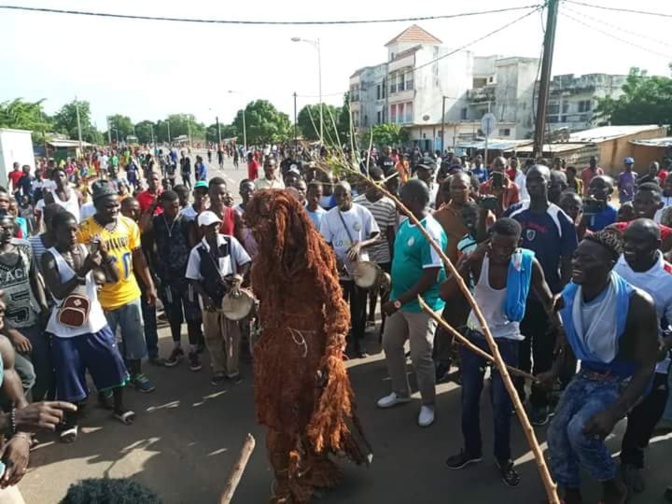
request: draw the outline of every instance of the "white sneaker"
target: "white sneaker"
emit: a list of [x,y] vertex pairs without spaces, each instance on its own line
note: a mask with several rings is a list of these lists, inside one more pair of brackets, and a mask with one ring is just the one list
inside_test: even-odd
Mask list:
[[382,398],[377,401],[377,406],[383,409],[390,408],[399,404],[407,403],[411,400],[410,397],[404,397],[398,396],[394,391],[388,395]]
[[421,408],[418,419],[418,425],[421,427],[427,427],[434,423],[435,417],[435,412],[434,407],[430,406],[424,405]]

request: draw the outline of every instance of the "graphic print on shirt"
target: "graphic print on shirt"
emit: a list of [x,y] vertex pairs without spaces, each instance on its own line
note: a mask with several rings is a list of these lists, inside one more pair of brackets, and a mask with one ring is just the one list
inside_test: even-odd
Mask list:
[[28,247],[16,244],[18,254],[8,254],[8,261],[0,260],[0,287],[4,292],[6,304],[6,320],[14,327],[20,328],[34,325],[37,321],[36,303],[33,297],[29,277],[31,256]]

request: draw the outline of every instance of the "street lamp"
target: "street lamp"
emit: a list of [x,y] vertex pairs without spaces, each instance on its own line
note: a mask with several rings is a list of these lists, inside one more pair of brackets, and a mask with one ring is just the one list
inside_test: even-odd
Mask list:
[[323,127],[324,123],[323,118],[322,90],[322,77],[321,56],[321,52],[320,39],[314,40],[303,39],[299,37],[292,37],[291,40],[293,42],[304,42],[309,44],[316,48],[318,56],[318,75],[319,97],[319,109],[320,131],[320,141],[323,142]]
[[[247,143],[246,124],[246,120],[245,107],[243,107],[242,110],[242,117],[243,135],[244,149],[247,153]],[[230,94],[240,94],[233,90],[226,91]]]

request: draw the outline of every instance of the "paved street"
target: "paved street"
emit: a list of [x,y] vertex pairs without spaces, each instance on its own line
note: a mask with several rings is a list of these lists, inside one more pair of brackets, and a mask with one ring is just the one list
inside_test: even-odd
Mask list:
[[[157,386],[155,393],[144,395],[129,390],[128,403],[139,414],[134,426],[125,426],[109,418],[107,413],[90,404],[77,442],[72,445],[59,444],[52,435],[39,435],[43,444],[31,453],[31,470],[20,485],[27,504],[56,504],[72,482],[85,477],[118,477],[133,476],[159,493],[166,503],[215,503],[247,431],[251,432],[258,442],[233,502],[262,504],[268,500],[272,478],[266,459],[263,431],[255,422],[250,365],[243,367],[245,381],[237,386],[213,387],[206,366],[200,373],[191,373],[183,363],[172,369],[147,367],[147,373]],[[351,361],[349,368],[363,424],[375,452],[374,463],[367,469],[346,465],[344,483],[319,501],[326,503],[435,503],[543,502],[544,492],[520,426],[514,421],[512,443],[522,482],[516,489],[507,488],[499,479],[492,461],[492,421],[487,400],[483,401],[484,462],[459,472],[449,472],[444,463],[445,457],[461,448],[459,388],[452,384],[438,386],[437,422],[431,428],[421,429],[416,424],[419,401],[388,411],[375,409],[375,400],[388,391],[385,363],[377,345],[377,334],[371,333],[369,344],[372,356],[364,360]],[[628,502],[658,503],[667,484],[672,482],[669,468],[671,437],[656,439],[647,453],[649,470],[647,492]],[[599,487],[593,483],[586,486],[586,503],[597,502]],[[247,175],[243,164],[237,172],[227,163],[226,176],[237,181]],[[171,347],[170,337],[165,327],[161,332],[162,353],[167,356]],[[536,430],[540,441],[544,441],[544,428]],[[614,452],[621,438],[612,438]]]

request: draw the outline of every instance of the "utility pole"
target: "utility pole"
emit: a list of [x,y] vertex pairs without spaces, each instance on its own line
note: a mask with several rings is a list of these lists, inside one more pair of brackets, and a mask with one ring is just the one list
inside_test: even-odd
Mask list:
[[156,147],[154,135],[154,130],[153,126],[150,125],[151,141],[153,148],[155,148]]
[[170,122],[168,120],[166,121],[167,125],[168,142],[169,146],[171,142]]
[[221,146],[222,141],[221,138],[221,130],[218,116],[216,116],[217,133],[218,137],[218,150]]
[[534,137],[534,146],[533,157],[541,155],[543,151],[543,144],[547,113],[548,99],[550,84],[554,46],[556,32],[558,9],[560,0],[548,0],[547,10],[548,8],[541,73],[537,106],[537,113]]
[[440,141],[441,149],[441,155],[442,157],[444,152],[445,132],[445,114],[446,96],[442,96],[442,104],[441,127],[441,143]]
[[191,127],[191,115],[188,115],[188,136],[189,146],[193,145],[192,144]]
[[295,92],[293,93],[294,105],[294,145],[295,151],[298,147],[298,143],[297,126],[297,93]]
[[243,133],[244,149],[247,153],[247,140],[246,119],[246,112],[244,107],[242,110],[242,115]]
[[82,154],[82,133],[80,116],[79,103],[77,97],[75,97],[76,112],[77,122],[78,133],[79,151],[79,156],[83,155]]
[[112,144],[111,127],[110,123],[109,116],[106,117],[108,132],[108,145],[110,145]]

